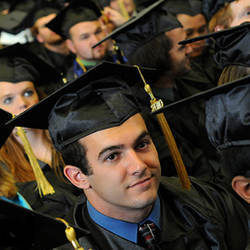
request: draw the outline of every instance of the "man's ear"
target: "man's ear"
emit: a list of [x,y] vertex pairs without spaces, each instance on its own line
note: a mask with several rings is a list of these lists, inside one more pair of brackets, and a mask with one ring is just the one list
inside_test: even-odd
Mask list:
[[88,176],[82,173],[82,171],[77,167],[70,165],[66,165],[64,168],[64,174],[71,183],[79,188],[83,189],[87,189],[91,187],[90,186],[88,179]]
[[232,187],[235,192],[248,203],[250,204],[250,182],[249,178],[247,178],[243,176],[235,176],[232,180]]
[[38,33],[36,36],[36,40],[40,43],[43,43],[44,41],[43,37]]
[[74,45],[72,41],[70,40],[72,39],[66,39],[66,45],[71,52],[75,54],[76,54],[76,50]]

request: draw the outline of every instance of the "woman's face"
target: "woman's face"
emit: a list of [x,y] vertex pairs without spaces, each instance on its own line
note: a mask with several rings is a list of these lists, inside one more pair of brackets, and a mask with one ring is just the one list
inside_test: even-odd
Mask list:
[[17,115],[24,111],[33,105],[39,102],[39,98],[35,88],[33,82],[27,81],[23,81],[21,82],[16,83],[6,82],[0,82],[0,108],[4,110],[13,114]]

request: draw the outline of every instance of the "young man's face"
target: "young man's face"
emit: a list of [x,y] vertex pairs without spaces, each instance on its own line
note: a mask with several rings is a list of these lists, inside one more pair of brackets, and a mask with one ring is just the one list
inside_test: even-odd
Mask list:
[[103,42],[98,46],[94,48],[92,48],[92,46],[105,37],[105,32],[103,30],[99,21],[88,21],[86,22],[81,22],[76,24],[70,28],[70,33],[71,39],[67,39],[67,44],[70,50],[75,54],[81,59],[89,61],[95,61],[102,60],[106,54],[108,46],[107,47],[107,42]]
[[[188,15],[184,14],[178,14],[177,17],[183,26],[184,29],[186,33],[186,39],[188,39],[202,35],[207,34],[208,31],[205,17],[201,14],[200,14],[193,16]],[[206,44],[206,40],[199,40],[201,41],[194,42],[189,45],[193,48],[192,49],[191,53],[188,54],[189,57],[193,57],[200,56],[202,53]]]
[[80,140],[80,143],[84,145],[87,151],[86,156],[93,173],[87,177],[87,183],[84,188],[87,198],[94,207],[102,213],[120,219],[123,215],[127,218],[138,210],[145,209],[150,209],[156,199],[160,175],[161,175],[160,164],[157,151],[149,135],[144,121],[140,114],[136,114],[123,123],[121,126],[111,128],[96,132]]
[[232,13],[232,17],[233,19],[230,25],[230,27],[233,27],[241,24],[245,22],[250,22],[250,1],[248,0],[238,0],[231,2],[230,5]]
[[13,84],[15,83],[7,82],[0,82],[0,108],[1,108],[6,111],[11,113],[17,115],[24,111],[33,105],[39,102],[39,98],[32,82],[28,81],[24,81]]
[[179,42],[186,39],[186,35],[183,28],[177,28],[170,31],[166,32],[166,34],[170,39],[172,42],[172,47],[169,52],[170,55],[172,60],[173,69],[173,73],[176,77],[183,74],[190,70],[190,63],[189,59],[187,55],[192,52],[192,48],[188,45],[187,46],[179,45],[178,42]]

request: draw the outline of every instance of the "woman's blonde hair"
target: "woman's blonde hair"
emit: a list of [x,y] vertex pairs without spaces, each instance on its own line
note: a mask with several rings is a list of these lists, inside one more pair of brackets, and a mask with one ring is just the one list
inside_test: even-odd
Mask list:
[[[34,181],[35,177],[31,166],[27,158],[23,147],[16,139],[13,135],[10,135],[5,143],[0,150],[0,161],[4,163],[8,167],[14,178],[16,182],[25,182]],[[64,180],[62,170],[63,166],[64,168],[64,163],[62,158],[60,154],[56,151],[51,142],[48,132],[44,131],[47,140],[51,143],[52,162],[50,167],[55,171],[56,176]]]
[[17,191],[17,187],[16,187],[14,178],[11,173],[6,170],[3,166],[0,166],[0,196],[4,196],[7,198],[14,198],[16,195]]

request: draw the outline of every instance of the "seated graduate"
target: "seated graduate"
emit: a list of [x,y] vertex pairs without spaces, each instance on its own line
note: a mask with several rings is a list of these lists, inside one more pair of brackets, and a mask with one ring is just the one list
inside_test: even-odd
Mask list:
[[[16,182],[19,191],[25,198],[33,209],[42,212],[61,217],[64,217],[74,202],[75,198],[79,193],[77,189],[67,181],[63,176],[61,168],[64,163],[59,153],[57,153],[46,130],[13,128],[13,130],[6,142],[2,147],[0,151],[0,160],[12,174]],[[45,85],[58,80],[56,72],[38,59],[32,53],[32,56],[15,45],[6,48],[0,51],[0,62],[1,66],[0,77],[0,108],[12,114],[17,115],[39,102],[39,96],[37,91],[41,85]],[[45,184],[39,185],[41,179],[45,180]],[[40,118],[35,121],[41,123]],[[25,132],[25,138],[23,133],[23,129]]]
[[[0,162],[0,199],[15,203],[16,204],[20,206],[22,206],[26,208],[31,209],[30,205],[27,202],[24,198],[18,191],[17,186],[16,188],[16,183],[13,176],[11,172],[3,166],[2,166]],[[1,109],[0,110],[0,123],[3,124],[12,118],[10,114]],[[1,132],[0,137],[0,148],[7,138],[9,132],[5,129],[0,127]]]
[[218,193],[217,188],[193,178],[190,183],[187,178],[179,178],[186,183],[187,189],[183,189],[177,177],[161,177],[161,167],[157,152],[151,138],[140,110],[140,106],[127,85],[141,80],[136,67],[121,65],[105,64],[98,65],[76,80],[50,96],[15,119],[12,123],[17,123],[27,117],[38,118],[37,110],[42,110],[44,119],[48,116],[48,128],[54,144],[58,151],[62,153],[65,163],[64,174],[74,185],[83,190],[85,196],[79,202],[74,209],[73,218],[74,223],[84,229],[90,230],[92,239],[81,237],[78,242],[87,248],[98,249],[142,249],[146,248],[159,249],[246,249],[248,233],[247,214],[240,204],[226,189],[220,188]]
[[[221,68],[216,63],[213,57],[214,51],[214,43],[207,39],[202,39],[188,45],[192,47],[192,49],[187,56],[189,57],[192,70],[188,72],[182,76],[178,79],[178,85],[180,89],[184,92],[185,91],[184,95],[188,96],[196,93],[216,86],[219,77],[221,73]],[[168,7],[168,11],[174,14],[181,23],[182,24],[187,36],[186,39],[192,38],[203,35],[208,33],[207,21],[202,11],[202,1],[192,0],[169,0],[166,4]]]
[[67,79],[70,81],[75,79],[80,76],[92,67],[104,60],[113,61],[113,59],[108,52],[108,42],[105,42],[93,49],[92,46],[105,37],[106,33],[100,20],[102,14],[95,1],[91,0],[87,0],[83,1],[79,0],[74,0],[67,6],[61,10],[54,19],[49,22],[46,26],[66,40],[66,44],[70,51],[74,54],[75,58],[72,64],[68,69],[67,74]]
[[[224,182],[229,188],[229,190],[234,190],[246,203],[250,204],[250,178],[249,155],[249,129],[250,125],[248,119],[250,104],[250,77],[245,77],[244,81],[245,85],[235,87],[231,90],[225,93],[213,96],[206,103],[206,127],[209,139],[214,147],[221,153],[223,161]],[[248,204],[248,211],[250,212]]]

